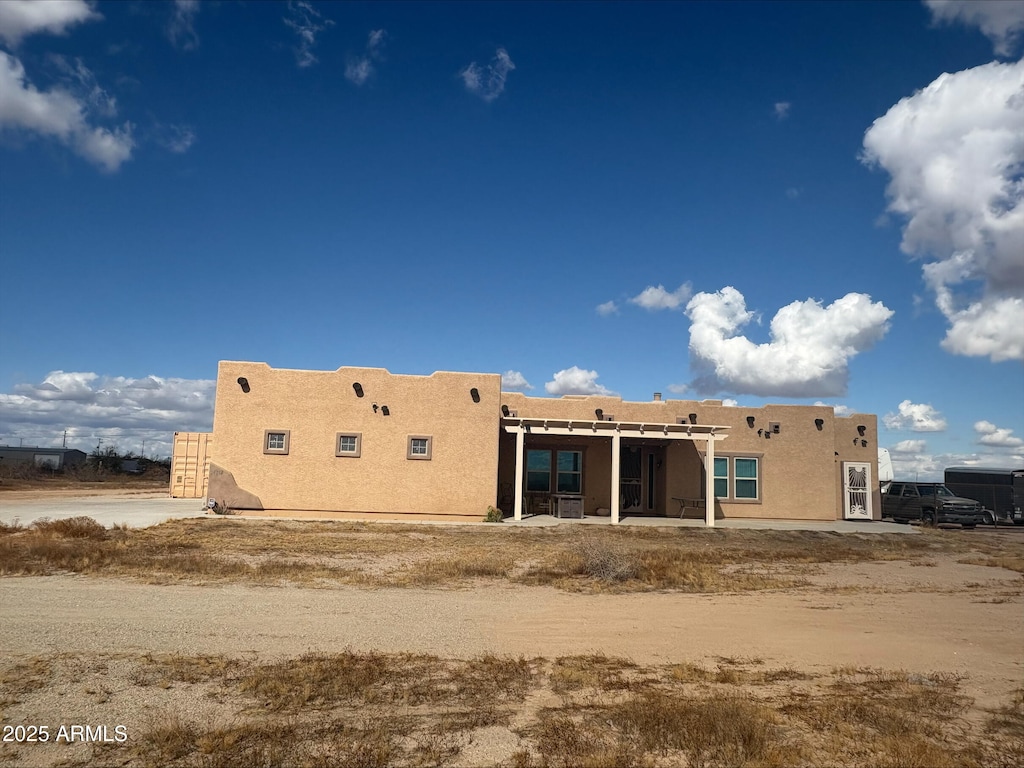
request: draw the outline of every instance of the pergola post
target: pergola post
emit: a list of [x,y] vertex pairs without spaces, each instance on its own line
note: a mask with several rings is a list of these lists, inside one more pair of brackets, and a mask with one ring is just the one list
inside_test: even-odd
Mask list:
[[611,520],[612,524],[618,524],[620,516],[620,450],[621,436],[617,429],[612,435],[611,446],[612,453],[611,460]]
[[706,459],[706,467],[705,478],[706,482],[705,493],[705,521],[707,527],[714,527],[715,523],[715,504],[714,481],[714,437],[709,434],[706,441],[707,448],[705,453]]
[[514,521],[522,521],[522,514],[524,491],[524,485],[523,481],[524,473],[524,453],[525,431],[521,425],[516,432],[515,484],[514,505]]

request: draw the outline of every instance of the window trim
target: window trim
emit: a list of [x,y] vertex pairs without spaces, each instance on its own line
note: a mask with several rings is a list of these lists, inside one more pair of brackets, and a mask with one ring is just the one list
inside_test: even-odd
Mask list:
[[[362,432],[337,432],[335,440],[335,457],[361,458]],[[343,451],[341,448],[341,438],[355,438],[355,448],[351,451]]]
[[[751,456],[733,456],[731,464],[732,466],[732,483],[731,487],[732,497],[733,501],[748,503],[760,502],[761,494],[761,457]],[[753,478],[745,477],[739,477],[736,470],[736,462],[741,460],[746,461],[753,461],[755,466],[755,474]],[[755,485],[755,496],[739,496],[737,489],[740,481],[753,481]]]
[[[409,435],[407,442],[407,460],[419,460],[428,461],[432,459],[432,435]],[[426,441],[426,452],[421,454],[413,452],[414,441],[422,440]]]
[[[724,475],[719,475],[717,471],[717,465],[713,467],[713,486],[716,490],[715,497],[721,499],[730,499],[729,491],[731,487],[730,481],[731,467],[732,463],[728,455],[714,455],[714,464],[717,464],[721,460],[725,462],[725,467],[726,471]],[[723,495],[718,495],[717,490],[717,484],[719,480],[724,480],[726,493]]]
[[[288,455],[290,450],[290,430],[276,429],[265,429],[263,439],[263,453],[267,455]],[[283,446],[279,448],[275,447],[270,447],[270,437],[277,435],[283,435]]]

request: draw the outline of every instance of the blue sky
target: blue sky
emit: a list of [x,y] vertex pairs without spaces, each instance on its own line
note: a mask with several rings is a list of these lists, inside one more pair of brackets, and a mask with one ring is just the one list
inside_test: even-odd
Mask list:
[[290,368],[384,367],[399,374],[459,370],[505,373],[507,385],[539,396],[610,391],[628,398],[721,398],[748,405],[821,402],[878,415],[882,445],[891,448],[898,472],[929,476],[960,462],[1024,466],[1024,3],[418,3],[6,2],[0,15],[0,444],[54,444],[91,448],[99,442],[167,454],[173,430],[210,429],[217,360],[255,360]]

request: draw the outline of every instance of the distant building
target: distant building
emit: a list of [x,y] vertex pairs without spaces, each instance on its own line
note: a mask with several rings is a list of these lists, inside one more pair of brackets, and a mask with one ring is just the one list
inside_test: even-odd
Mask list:
[[[631,402],[608,396],[533,397],[501,390],[499,373],[436,372],[429,376],[395,375],[383,369],[344,367],[332,372],[276,369],[259,362],[220,362],[212,437],[193,461],[193,483],[220,504],[241,509],[481,515],[493,505],[518,519],[525,514],[607,515],[616,523],[621,516],[698,516],[712,526],[716,517],[807,520],[880,519],[876,416],[865,413],[839,418],[829,406],[781,405],[730,407],[717,400],[661,400]],[[199,442],[203,435],[182,433],[182,451]]]
[[87,458],[87,454],[77,449],[29,447],[18,447],[0,446],[0,466],[16,464],[33,464],[38,467],[59,470],[70,468],[83,464]]

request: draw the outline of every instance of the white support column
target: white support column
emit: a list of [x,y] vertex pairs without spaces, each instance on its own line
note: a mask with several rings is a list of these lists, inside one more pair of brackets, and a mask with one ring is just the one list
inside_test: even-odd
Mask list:
[[620,513],[620,450],[621,436],[617,429],[612,435],[611,446],[612,453],[611,462],[611,518],[612,524],[618,524]]
[[525,430],[521,425],[516,432],[515,487],[514,500],[514,520],[518,521],[522,521],[522,512],[524,492],[524,484],[523,480],[524,472],[524,452]]
[[706,508],[705,521],[707,527],[714,527],[715,521],[714,467],[714,445],[715,441],[712,435],[708,435],[706,442],[706,486],[705,490]]

